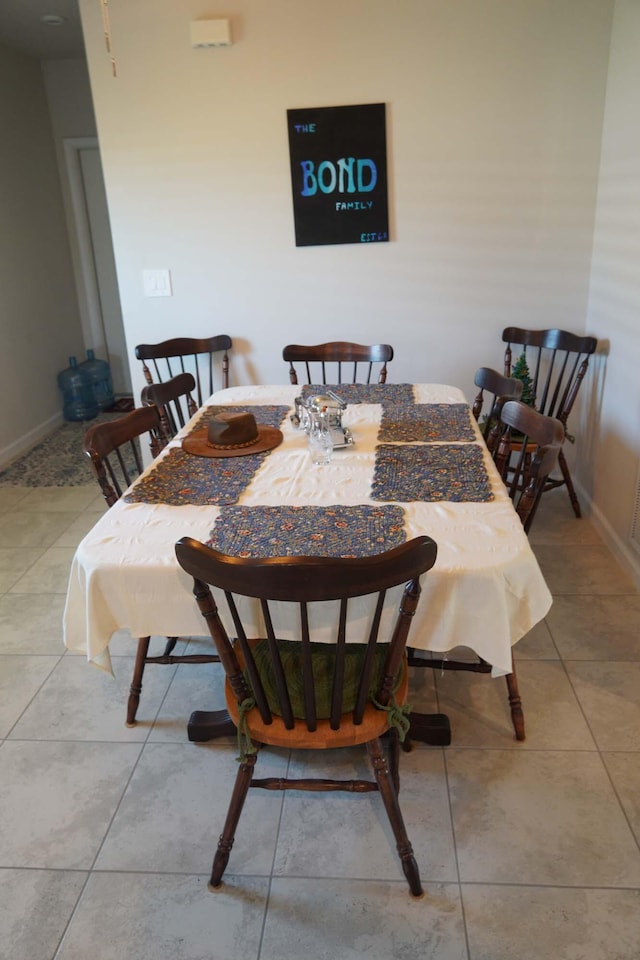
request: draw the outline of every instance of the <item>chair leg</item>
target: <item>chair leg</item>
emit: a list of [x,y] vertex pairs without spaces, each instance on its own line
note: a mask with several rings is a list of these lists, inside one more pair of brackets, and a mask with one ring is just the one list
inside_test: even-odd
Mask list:
[[508,690],[508,695],[512,721],[514,728],[516,739],[519,741],[525,741],[525,726],[521,700],[519,693],[515,664],[512,663],[512,672],[505,677]]
[[177,637],[171,637],[167,638],[167,642],[164,651],[163,656],[168,656],[171,654],[175,647],[179,638]]
[[399,747],[400,743],[397,729],[391,728],[389,732],[388,745],[389,766],[397,797],[400,791],[399,768]]
[[412,896],[421,897],[423,893],[419,872],[411,844],[408,838],[391,772],[379,738],[367,742],[367,748],[371,761],[377,784],[395,837],[397,850],[400,857],[403,871],[408,882]]
[[246,797],[250,786],[257,755],[249,755],[239,766],[233,791],[224,826],[214,858],[209,888],[214,889],[220,887],[223,874],[227,865],[234,840],[237,827]]
[[575,491],[567,462],[562,449],[559,454],[558,462],[573,508],[576,518],[581,518],[581,510],[577,495]]
[[142,679],[143,675],[150,642],[150,637],[139,638],[138,643],[133,675],[127,706],[127,710],[126,727],[132,727],[136,725],[136,715],[139,703],[142,686]]

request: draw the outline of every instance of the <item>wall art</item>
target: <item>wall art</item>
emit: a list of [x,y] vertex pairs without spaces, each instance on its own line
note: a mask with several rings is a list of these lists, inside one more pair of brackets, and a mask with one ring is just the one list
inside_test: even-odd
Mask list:
[[287,110],[296,246],[333,244],[385,242],[389,240],[388,225],[385,103]]

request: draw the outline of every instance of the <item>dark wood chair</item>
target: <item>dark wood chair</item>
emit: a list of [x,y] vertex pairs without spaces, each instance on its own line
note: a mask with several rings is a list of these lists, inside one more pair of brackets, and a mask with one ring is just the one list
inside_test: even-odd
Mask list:
[[[375,365],[380,365],[376,383],[386,383],[387,363],[393,359],[394,354],[393,347],[387,344],[367,345],[345,342],[332,342],[317,345],[304,345],[290,344],[283,349],[283,359],[289,363],[289,375],[291,384],[298,384],[298,375],[294,364],[304,365],[308,384],[370,383]],[[347,365],[347,379],[343,379],[343,364]],[[327,378],[327,363],[330,367],[331,377]],[[320,377],[314,376],[317,370]]]
[[[229,384],[229,361],[228,352],[232,347],[232,339],[227,335],[218,335],[208,338],[175,338],[155,344],[139,344],[135,349],[136,358],[143,362],[143,371],[147,384],[166,381],[179,373],[190,372],[195,377],[198,407],[217,389],[227,388]],[[153,375],[149,365],[149,361],[153,369]]]
[[83,450],[108,506],[112,506],[143,470],[141,439],[146,433],[151,453],[154,458],[167,443],[161,425],[159,409],[154,405],[136,409],[118,418],[93,425],[86,432],[83,443]]
[[[225,556],[187,537],[175,544],[179,564],[194,578],[194,595],[213,638],[225,670],[227,708],[239,731],[240,763],[227,815],[214,860],[210,886],[214,889],[220,886],[249,787],[322,791],[345,790],[351,792],[379,790],[394,834],[399,857],[413,896],[423,895],[419,872],[398,803],[398,742],[408,724],[403,711],[407,696],[406,641],[420,593],[419,577],[434,565],[437,546],[429,537],[419,537],[386,553],[362,559],[296,557],[259,560]],[[366,744],[376,780],[253,778],[257,749],[262,743],[291,749],[322,750]],[[365,643],[345,643],[349,599],[371,595],[375,610]],[[273,625],[271,601],[292,603],[299,608],[299,640],[280,641]],[[389,642],[380,642],[378,636],[385,591],[400,584],[405,586]],[[335,622],[335,643],[313,643],[308,604],[327,602],[325,626]],[[262,613],[265,629],[263,639],[247,639],[255,636],[254,627],[243,626],[242,612],[249,597]],[[210,585],[223,592],[237,639],[231,641],[222,623]],[[389,761],[382,748],[381,736],[390,733]]]
[[[84,452],[108,506],[112,506],[142,471],[143,466],[140,441],[147,434],[152,455],[156,456],[167,443],[161,424],[159,411],[155,404],[139,408],[119,418],[91,426],[86,433],[83,444]],[[172,655],[178,639],[174,637],[167,638],[162,656],[149,656],[150,637],[138,638],[134,669],[127,706],[126,726],[134,727],[142,688],[142,682],[145,666],[149,663],[164,664],[218,662],[218,655]]]
[[143,406],[155,405],[159,411],[161,430],[166,441],[173,438],[177,433],[197,411],[197,406],[192,395],[196,385],[194,377],[189,373],[182,373],[163,383],[157,383],[149,384],[142,389],[141,400]]
[[[506,344],[504,360],[504,376],[511,376],[514,367],[513,346],[520,348],[518,353],[525,356],[531,376],[531,387],[535,409],[547,416],[559,419],[563,424],[566,439],[573,443],[575,439],[568,431],[567,422],[588,367],[589,357],[596,351],[597,339],[589,336],[582,337],[566,331],[557,329],[541,330],[530,330],[517,327],[508,327],[503,330],[502,339]],[[561,477],[554,478],[548,477],[545,486],[545,491],[561,486],[566,486],[576,517],[581,517],[580,507],[565,456],[561,449],[558,460]]]
[[[512,377],[506,377],[493,369],[481,366],[476,372],[474,382],[479,389],[472,407],[473,417],[480,423],[483,436],[490,449],[494,447],[499,435],[499,419],[502,406],[509,399],[521,399],[523,388],[522,381]],[[491,397],[484,421],[480,420],[485,403],[485,392]]]
[[[564,425],[557,419],[544,416],[518,400],[507,400],[500,410],[499,438],[491,453],[526,533],[530,530],[538,505],[550,473],[556,467],[564,439]],[[439,670],[462,670],[489,674],[493,666],[480,658],[467,660],[432,657],[428,658],[410,649],[409,664],[415,667],[428,667]],[[505,676],[512,721],[517,741],[525,740],[525,725],[515,666],[512,659],[512,671]]]

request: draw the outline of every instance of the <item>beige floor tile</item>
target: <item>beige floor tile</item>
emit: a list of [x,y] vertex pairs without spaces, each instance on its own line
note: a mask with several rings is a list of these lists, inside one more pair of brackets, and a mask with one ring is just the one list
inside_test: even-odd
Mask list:
[[51,546],[62,533],[79,515],[75,512],[39,512],[15,510],[0,516],[0,542],[6,547],[36,547],[45,548]]
[[0,593],[6,592],[33,566],[44,551],[40,548],[8,548],[0,547]]
[[633,595],[637,593],[633,583],[605,546],[590,545],[550,546],[534,546],[534,551],[548,586],[554,596],[571,595]]
[[[178,666],[149,735],[149,740],[157,742],[184,742],[187,737],[187,722],[192,712],[196,710],[207,711],[225,709],[224,684],[224,672],[220,664],[214,663],[186,664]],[[189,652],[194,652],[195,647],[191,647]],[[225,742],[231,742],[226,737]]]
[[560,654],[567,660],[640,660],[640,596],[625,596],[607,597],[591,596],[571,597],[556,597],[547,618],[548,625]]
[[27,595],[7,594],[0,597],[0,654],[63,654],[65,650],[62,637],[62,616],[65,598],[60,595]]
[[[133,658],[113,658],[114,677],[90,664],[80,657],[62,657],[45,685],[35,696],[12,731],[12,739],[35,740],[73,740],[123,742],[145,741],[176,668],[169,665],[149,669],[145,672],[142,692],[136,725],[132,728],[125,726],[126,710],[134,663]],[[186,718],[183,728],[183,740],[186,739]]]
[[52,960],[88,875],[82,872],[36,870],[0,869],[0,955],[9,960]]
[[21,503],[28,493],[28,488],[9,486],[0,486],[0,514],[8,511],[12,511]]
[[578,698],[600,750],[621,750],[640,751],[640,662],[616,662],[574,661],[567,663],[568,672]]
[[462,885],[462,892],[471,960],[593,960],[638,960],[640,940],[640,893],[635,890],[573,889],[553,887]]
[[79,515],[58,537],[52,545],[60,547],[72,547],[76,548],[89,531],[93,528],[102,515],[102,512],[86,510]]
[[25,867],[86,870],[91,867],[140,751],[139,744],[61,743],[5,740],[0,746],[0,808],[2,812],[2,829],[0,833],[0,864],[5,867]]
[[139,960],[257,960],[267,893],[267,880],[254,878],[232,879],[216,894],[208,893],[206,876],[176,876],[133,874],[108,874],[94,873],[90,880],[55,960],[121,960],[125,957]]
[[637,841],[640,846],[640,753],[620,753],[604,753],[603,758]]
[[566,489],[559,488],[544,494],[540,503],[529,534],[529,538],[532,544],[601,544],[602,540],[596,529],[587,517],[576,518]]
[[88,508],[96,499],[96,488],[94,484],[78,487],[45,487],[31,488],[20,502],[20,510],[38,512],[63,511],[61,512],[74,511],[79,512]]
[[516,741],[510,713],[506,680],[487,675],[449,671],[436,677],[440,710],[449,716],[452,732],[452,745],[456,747],[495,747],[521,750],[540,749],[575,750],[594,750],[595,744],[562,664],[554,661],[517,661],[518,684],[524,713],[526,740]]
[[417,901],[410,897],[405,883],[386,883],[373,879],[365,881],[333,880],[329,883],[311,879],[273,878],[260,960],[347,960],[366,957],[376,960],[466,960],[467,956],[458,885],[425,884],[425,897]]
[[[342,793],[287,792],[274,867],[275,875],[299,876],[369,878],[400,880],[403,876],[393,837],[379,793],[352,794]],[[457,876],[451,841],[451,823],[443,773],[443,759],[441,750],[416,745],[410,754],[402,753],[400,759],[400,803],[406,827],[423,879],[431,881],[456,881]],[[293,778],[308,776],[335,779],[374,779],[364,748],[349,750],[320,752],[310,751],[294,753],[288,775]]]
[[[237,770],[237,746],[203,746],[154,743],[147,744],[103,846],[96,865],[99,870],[132,870],[188,873],[209,871],[226,814]],[[269,875],[277,836],[282,799],[280,793],[257,790],[249,791],[228,868],[230,873]],[[286,769],[286,754],[272,750],[264,750],[260,760],[263,776],[284,776]]]
[[10,589],[10,593],[37,593],[42,594],[51,593],[66,594],[69,578],[69,573],[75,550],[71,548],[61,547],[50,547],[39,558],[13,585]]
[[546,620],[542,620],[512,647],[514,660],[559,660],[559,654],[555,645]]
[[0,738],[6,737],[11,729],[32,700],[59,660],[56,656],[14,656],[0,655]]
[[[504,679],[414,669],[410,676],[410,699],[415,709],[450,714],[453,742],[445,751],[420,745],[401,757],[401,805],[425,885],[425,900],[411,900],[379,795],[250,792],[221,892],[211,895],[205,885],[235,779],[237,744],[230,739],[206,746],[187,743],[186,723],[192,710],[222,708],[221,670],[217,665],[148,666],[137,728],[127,732],[123,715],[137,641],[121,630],[111,641],[116,681],[63,648],[61,620],[71,558],[79,541],[107,508],[94,482],[82,488],[0,488],[0,732],[9,735],[0,745],[0,957],[8,943],[10,960],[119,960],[126,955],[139,960],[236,960],[309,960],[359,957],[458,960],[638,960],[640,893],[640,629],[640,596],[607,551],[589,520],[575,520],[565,489],[544,495],[530,538],[556,599],[548,616],[514,647],[527,728],[527,741],[514,741]],[[265,749],[259,756],[257,776],[286,775],[287,753]],[[343,766],[369,775],[363,750]],[[467,955],[456,864],[461,873],[469,946]],[[75,905],[104,840],[98,866]],[[58,955],[55,947],[72,917]],[[152,638],[159,653],[166,638]]]
[[640,854],[599,755],[592,752],[469,750],[449,748],[446,755],[456,845],[461,882],[521,884],[544,884],[581,886],[640,887]]

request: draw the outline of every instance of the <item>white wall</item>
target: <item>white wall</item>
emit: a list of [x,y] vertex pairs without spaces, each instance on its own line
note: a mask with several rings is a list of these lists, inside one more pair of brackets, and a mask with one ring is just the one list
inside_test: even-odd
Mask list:
[[[412,0],[323,0],[228,0],[220,11],[194,0],[141,0],[112,7],[112,41],[119,76],[112,78],[98,3],[80,0],[110,211],[129,355],[137,344],[176,335],[227,332],[234,337],[233,380],[285,381],[286,370],[280,356],[284,343],[335,339],[393,342],[397,353],[389,375],[395,380],[448,381],[469,390],[478,365],[502,363],[501,329],[510,323],[584,330],[612,3],[601,0]],[[387,105],[392,243],[296,248],[294,242],[286,121],[286,108],[384,101]],[[193,51],[189,43],[189,20],[204,16],[231,16],[236,43],[230,48]],[[175,294],[172,299],[144,299],[141,276],[143,268],[170,268]],[[138,363],[133,359],[134,393],[143,385]]]
[[3,218],[0,233],[0,325],[3,347],[0,351],[0,393],[4,415],[0,421],[0,466],[27,449],[62,419],[62,398],[56,382],[57,372],[67,366],[67,357],[83,347],[56,162],[41,71],[39,63],[0,46],[0,209]]
[[[143,384],[134,345],[171,336],[228,332],[234,339],[233,382],[286,380],[280,349],[285,343],[339,339],[392,342],[397,352],[389,374],[393,380],[446,381],[472,392],[473,371],[480,365],[501,366],[501,330],[509,324],[587,331],[602,340],[602,351],[580,396],[582,410],[570,422],[580,459],[577,467],[587,510],[593,493],[596,518],[613,545],[627,541],[635,494],[638,453],[640,361],[638,354],[638,150],[637,98],[640,55],[640,8],[635,0],[402,0],[391,5],[385,0],[228,0],[219,11],[196,0],[141,0],[111,9],[112,40],[119,76],[112,78],[98,3],[80,0],[112,225],[126,332],[136,395]],[[286,122],[286,108],[386,102],[392,242],[383,244],[295,248]],[[193,51],[189,41],[189,20],[207,16],[230,16],[235,42],[231,48]],[[141,271],[158,266],[172,270],[173,298],[144,299]],[[615,16],[604,141],[602,129],[614,8]],[[599,198],[591,290],[590,278],[598,184]]]
[[594,516],[609,540],[613,540],[622,559],[633,565],[640,583],[640,556],[630,545],[630,532],[640,464],[640,126],[638,122],[638,99],[640,88],[640,5],[634,0],[617,0],[612,35],[592,268],[591,290],[587,329],[603,338],[607,356],[594,366],[597,401],[590,407],[592,443],[583,445],[582,479],[593,500]]

